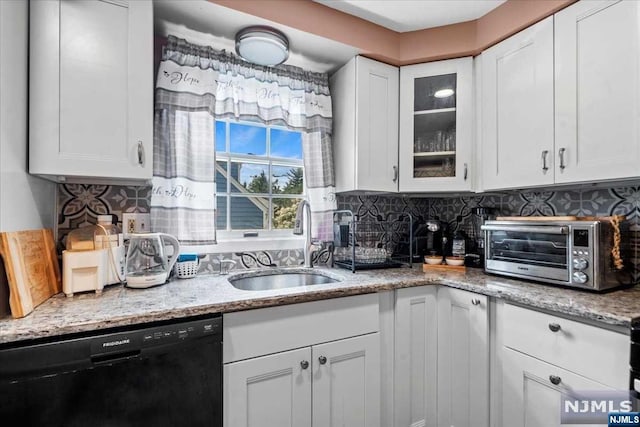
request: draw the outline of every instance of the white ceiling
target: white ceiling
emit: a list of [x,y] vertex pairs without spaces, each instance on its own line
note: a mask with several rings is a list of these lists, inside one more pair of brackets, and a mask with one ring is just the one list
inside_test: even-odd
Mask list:
[[305,32],[264,19],[244,13],[203,0],[154,0],[154,14],[155,34],[165,37],[170,34],[183,38],[193,43],[210,46],[216,49],[235,52],[235,33],[245,27],[252,25],[268,25],[283,31],[287,36],[290,42],[290,55],[286,64],[300,67],[304,69],[319,72],[330,72],[334,71],[358,53],[357,48]]
[[361,18],[398,32],[405,32],[435,27],[477,19],[502,4],[506,0],[312,0],[324,5]]

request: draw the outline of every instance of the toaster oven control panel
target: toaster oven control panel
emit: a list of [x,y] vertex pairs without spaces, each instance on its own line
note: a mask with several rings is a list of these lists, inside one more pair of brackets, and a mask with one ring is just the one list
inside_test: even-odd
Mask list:
[[571,245],[572,249],[571,256],[571,269],[570,282],[575,284],[586,285],[590,283],[592,274],[591,256],[592,256],[591,228],[574,227],[571,229]]

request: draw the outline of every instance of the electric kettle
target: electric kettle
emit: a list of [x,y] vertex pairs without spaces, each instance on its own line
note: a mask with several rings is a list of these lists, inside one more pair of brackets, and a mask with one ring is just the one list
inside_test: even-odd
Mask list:
[[[180,250],[180,246],[178,240],[173,236],[163,233],[145,233],[143,234],[130,234],[130,239],[126,263],[126,274],[127,286],[133,288],[146,288],[158,285],[164,284],[167,280],[178,257]],[[174,247],[170,258],[166,253],[164,248],[168,245]]]

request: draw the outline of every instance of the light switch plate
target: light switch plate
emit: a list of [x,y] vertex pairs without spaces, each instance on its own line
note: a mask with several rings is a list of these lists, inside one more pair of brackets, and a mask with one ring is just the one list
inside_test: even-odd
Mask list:
[[122,225],[123,235],[124,239],[128,239],[131,233],[135,233],[150,232],[150,215],[147,213],[123,213],[122,218]]

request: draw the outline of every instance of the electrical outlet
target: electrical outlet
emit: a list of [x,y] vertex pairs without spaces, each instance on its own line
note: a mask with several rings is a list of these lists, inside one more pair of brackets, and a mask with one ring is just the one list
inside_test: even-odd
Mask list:
[[150,230],[150,214],[146,213],[140,213],[136,215],[138,215],[138,219],[136,223],[136,232],[149,232]]
[[137,233],[148,232],[150,228],[150,215],[147,213],[123,213],[122,218],[122,223],[123,235],[124,239],[128,239],[131,233]]

